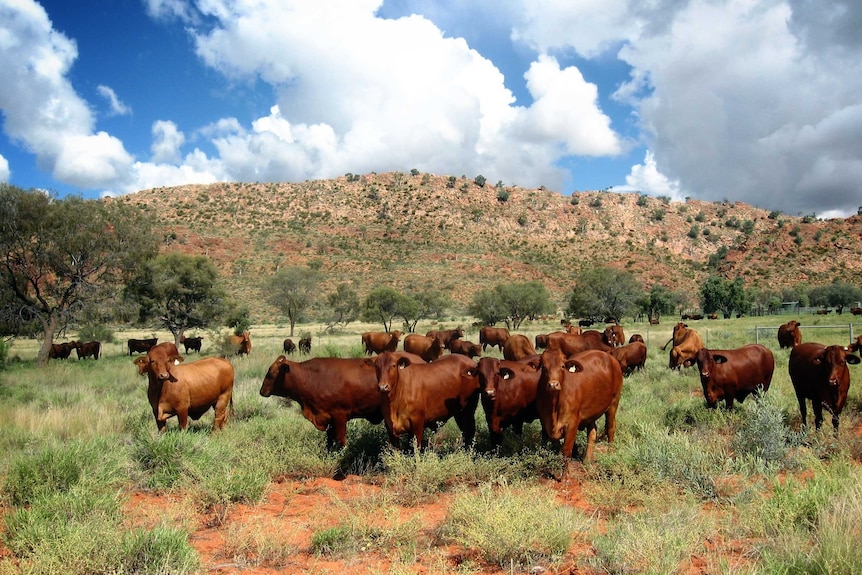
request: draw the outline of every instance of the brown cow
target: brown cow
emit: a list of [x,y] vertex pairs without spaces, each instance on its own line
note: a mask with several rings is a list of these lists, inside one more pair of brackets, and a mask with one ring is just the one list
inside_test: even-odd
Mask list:
[[452,354],[458,354],[473,358],[476,357],[481,357],[482,353],[482,349],[480,345],[474,343],[466,340],[457,339],[452,342],[450,350]]
[[683,366],[688,367],[695,363],[694,359],[697,352],[704,347],[701,339],[698,333],[681,322],[674,327],[672,339],[661,348],[665,349],[669,343],[673,342],[673,346],[669,354],[669,368],[674,369],[678,369]]
[[180,342],[184,347],[186,353],[193,351],[200,353],[202,345],[203,336],[191,337],[186,337],[184,336],[180,338]]
[[536,407],[545,435],[552,440],[563,439],[562,454],[568,458],[572,458],[578,430],[583,429],[587,430],[587,445],[583,461],[592,461],[596,435],[596,420],[605,415],[605,433],[609,442],[613,442],[615,431],[615,417],[622,389],[623,376],[618,362],[608,353],[595,350],[590,350],[567,357],[558,349],[547,349],[540,357],[541,373],[536,396]]
[[535,343],[535,349],[543,349],[547,348],[548,344],[548,334],[537,334],[534,339]]
[[566,356],[588,350],[599,350],[609,353],[613,348],[605,344],[603,340],[603,334],[595,330],[588,330],[579,335],[562,332],[553,332],[548,334],[548,345],[547,349],[559,349]]
[[698,366],[705,400],[709,408],[715,408],[720,400],[724,400],[726,409],[731,410],[735,400],[741,403],[750,394],[768,391],[772,379],[774,368],[774,358],[772,352],[761,344],[750,344],[734,349],[724,350],[701,348],[694,357]]
[[281,354],[270,367],[261,386],[260,395],[264,397],[276,396],[289,398],[298,403],[304,417],[318,429],[327,433],[327,447],[346,446],[347,422],[352,419],[363,418],[374,424],[382,423],[381,396],[378,390],[378,382],[373,360],[366,358],[338,358],[318,357],[299,362],[291,361]]
[[849,344],[847,348],[849,352],[858,352],[862,351],[862,335],[856,337],[856,339]]
[[399,342],[403,332],[396,330],[390,332],[366,332],[362,334],[361,339],[365,350],[365,354],[370,356],[375,353],[379,354],[385,351],[396,351]]
[[405,337],[403,347],[405,352],[422,357],[424,361],[429,362],[433,361],[439,358],[443,355],[444,347],[443,337],[430,337],[417,334],[410,334]]
[[128,339],[127,343],[129,352],[129,356],[131,356],[135,353],[146,353],[158,343],[158,339],[154,337],[155,338],[141,339]]
[[66,359],[70,356],[72,349],[76,349],[77,342],[73,341],[56,344],[52,344],[49,350],[49,358],[54,359]]
[[511,361],[516,361],[524,359],[528,357],[536,355],[536,350],[528,338],[524,335],[516,334],[510,336],[506,341],[503,348],[503,353],[504,359]]
[[511,361],[488,357],[484,357],[478,361],[478,375],[482,392],[481,397],[492,445],[496,447],[501,444],[504,429],[511,426],[516,434],[522,435],[524,423],[535,421],[538,417],[535,405],[536,392],[540,374],[536,360]]
[[[179,364],[182,360],[173,343],[164,343],[150,349],[146,357],[139,357],[134,360],[140,374],[149,376],[148,397],[159,432],[165,432],[167,419],[174,415],[177,415],[180,429],[187,429],[189,416],[195,421],[212,408],[215,412],[214,429],[218,430],[224,427],[228,413],[233,411],[232,395],[234,383],[234,368],[225,358],[206,358],[194,362]],[[168,345],[173,347],[173,352],[170,351]]]
[[498,347],[501,352],[510,334],[507,328],[498,328],[487,326],[480,327],[479,336],[479,340],[483,351],[485,351],[487,347]]
[[637,342],[645,343],[645,341],[642,335],[638,334],[633,334],[629,339],[628,343],[632,343]]
[[576,326],[572,324],[568,324],[565,329],[566,333],[568,333],[578,335],[582,334],[584,330],[581,326]]
[[647,356],[647,346],[641,341],[634,341],[625,345],[613,349],[610,353],[619,363],[624,376],[628,376],[635,371],[644,369]]
[[300,354],[304,354],[307,355],[311,353],[312,341],[310,337],[302,337],[298,343],[298,347]]
[[824,406],[832,415],[832,425],[837,435],[840,414],[845,405],[850,383],[850,376],[847,364],[858,364],[861,360],[842,346],[836,345],[827,346],[817,343],[803,343],[791,349],[788,367],[789,373],[798,401],[803,428],[807,425],[807,400],[811,400],[814,413],[815,427],[819,429],[822,423]]
[[[446,330],[430,330],[426,333],[426,337],[434,338],[441,337],[445,349],[451,350],[451,346],[453,342],[464,337],[464,329],[460,326],[457,328]],[[394,351],[393,349],[388,351]]]
[[851,307],[850,310],[851,314],[856,315],[862,315],[862,307]]
[[792,348],[802,343],[802,333],[800,329],[800,323],[794,319],[778,327],[777,335],[778,342],[781,349]]
[[252,345],[249,331],[245,331],[240,335],[230,335],[230,342],[231,348],[235,350],[234,355],[249,355],[252,348]]
[[101,343],[98,341],[93,341],[85,343],[77,342],[76,340],[75,344],[76,352],[79,360],[91,357],[95,360],[98,360],[101,354]]
[[283,342],[283,352],[289,355],[293,355],[296,351],[297,347],[293,340],[290,338],[286,338]]
[[476,362],[463,355],[451,354],[429,363],[416,363],[417,357],[405,352],[386,352],[377,356],[375,364],[382,401],[383,415],[392,445],[398,447],[402,434],[412,433],[421,450],[425,427],[435,423],[442,423],[453,417],[461,431],[465,447],[471,447],[475,436],[475,413],[479,400],[479,385]]
[[623,328],[619,325],[608,325],[602,333],[604,343],[611,347],[616,347],[624,345],[626,342]]

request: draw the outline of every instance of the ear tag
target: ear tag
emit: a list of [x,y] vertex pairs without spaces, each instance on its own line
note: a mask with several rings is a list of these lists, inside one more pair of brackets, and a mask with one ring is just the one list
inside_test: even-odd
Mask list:
[[174,365],[179,365],[180,363],[181,362],[177,359],[174,360]]
[[508,372],[504,374],[503,375],[502,379],[507,380],[511,377],[509,373]]
[[569,367],[568,370],[571,373],[575,373],[579,370],[577,370],[577,366],[573,365]]

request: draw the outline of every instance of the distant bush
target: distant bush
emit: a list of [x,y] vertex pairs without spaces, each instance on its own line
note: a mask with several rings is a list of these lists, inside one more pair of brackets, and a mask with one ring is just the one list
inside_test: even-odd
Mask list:
[[474,180],[475,184],[480,187],[484,187],[486,183],[486,179],[485,177],[481,175],[477,175]]
[[117,343],[112,330],[105,325],[100,325],[90,324],[81,327],[78,334],[78,340],[82,342],[97,341],[104,343]]

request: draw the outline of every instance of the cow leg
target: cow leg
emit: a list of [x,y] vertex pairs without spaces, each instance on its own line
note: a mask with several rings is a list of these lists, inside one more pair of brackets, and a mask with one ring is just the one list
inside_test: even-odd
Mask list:
[[734,399],[733,395],[727,393],[725,399],[725,409],[729,411],[733,410]]
[[219,398],[214,407],[215,413],[214,426],[214,430],[221,430],[225,425],[228,413],[228,408],[232,406],[232,399],[230,396],[224,397],[225,396]]
[[176,415],[178,419],[180,430],[187,430],[188,420],[188,412],[187,408],[181,408],[177,411]]
[[568,459],[572,459],[575,448],[579,424],[579,421],[575,421],[568,426],[564,435],[562,449],[562,455]]
[[347,421],[345,417],[333,417],[327,429],[327,449],[332,450],[338,449],[346,445]]
[[815,400],[816,401],[812,401],[812,407],[814,412],[815,426],[816,429],[820,429],[823,421],[823,403]]
[[597,429],[595,423],[592,423],[587,429],[587,443],[584,458],[584,463],[590,462],[594,460],[594,450],[596,441],[597,433]]
[[605,428],[604,435],[607,439],[608,443],[613,443],[615,435],[615,429],[616,425],[615,418],[617,407],[614,405],[609,408],[605,414]]
[[807,408],[806,399],[798,394],[797,397],[801,418],[801,424],[803,431],[807,426]]

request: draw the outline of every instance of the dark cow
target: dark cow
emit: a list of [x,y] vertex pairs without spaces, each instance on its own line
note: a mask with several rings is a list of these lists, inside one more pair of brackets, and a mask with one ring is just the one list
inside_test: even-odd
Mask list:
[[559,349],[566,356],[588,350],[599,350],[609,353],[613,348],[604,343],[602,333],[595,330],[588,330],[580,334],[571,334],[563,332],[553,332],[548,335],[548,344],[547,349]]
[[264,397],[276,396],[289,398],[299,404],[304,417],[318,429],[327,433],[327,444],[329,448],[346,445],[347,422],[352,419],[363,418],[374,424],[382,423],[381,396],[378,390],[378,381],[373,361],[369,358],[340,358],[318,357],[295,363],[281,354],[270,367],[261,386],[260,395]]
[[548,344],[548,334],[537,334],[534,339],[535,343],[535,349],[543,349],[547,348]]
[[581,327],[588,327],[592,326],[595,322],[591,319],[582,319],[578,321],[578,325]]
[[528,357],[536,355],[536,350],[528,338],[524,335],[517,334],[509,336],[506,341],[503,348],[503,355],[505,360],[516,361],[524,359]]
[[72,349],[76,349],[77,341],[72,341],[70,342],[65,342],[57,344],[52,344],[49,350],[49,358],[54,359],[66,359],[70,356]]
[[[441,338],[445,349],[451,350],[451,346],[453,342],[464,337],[464,329],[460,326],[457,328],[446,330],[430,330],[426,333],[426,337],[434,338],[439,337]],[[388,351],[394,351],[393,349]]]
[[141,339],[128,339],[127,345],[128,343],[129,356],[131,356],[135,353],[146,353],[158,343],[158,339],[154,337],[155,338]]
[[535,421],[538,417],[535,405],[536,392],[540,374],[536,360],[511,361],[488,357],[482,357],[478,363],[478,375],[480,383],[481,397],[492,445],[499,446],[502,442],[503,431],[511,426],[516,434],[521,435],[523,431],[523,424]]
[[682,322],[678,322],[673,329],[673,334],[671,339],[661,349],[666,349],[667,345],[673,342],[673,346],[669,354],[669,368],[673,369],[677,369],[684,366],[689,367],[695,363],[694,357],[700,349],[704,347],[701,339],[698,333]]
[[838,433],[839,417],[845,405],[850,383],[850,375],[847,364],[858,364],[861,359],[842,346],[836,345],[827,346],[817,343],[802,343],[791,350],[789,359],[788,370],[798,401],[803,428],[807,425],[807,400],[811,400],[814,413],[815,426],[818,430],[822,426],[824,406],[831,414],[834,431]]
[[184,347],[186,353],[193,351],[200,353],[202,348],[202,344],[203,336],[192,337],[188,337],[182,336],[180,342]]
[[134,360],[140,374],[149,376],[148,397],[159,432],[165,431],[167,419],[176,414],[181,429],[187,429],[189,416],[195,421],[212,408],[215,412],[214,429],[218,430],[224,427],[228,413],[233,411],[232,395],[234,383],[234,369],[230,362],[223,358],[207,358],[188,363],[179,363],[183,360],[176,351],[176,346],[172,343],[164,343],[150,349],[145,357],[139,357]]
[[101,354],[101,342],[97,341],[86,342],[88,343],[75,342],[76,352],[79,360],[91,357],[95,360],[98,360]]
[[731,410],[735,400],[741,403],[749,394],[768,391],[774,371],[774,358],[772,352],[761,344],[750,344],[734,349],[724,350],[701,348],[694,357],[698,367],[705,400],[709,408],[715,408],[720,400],[724,400],[726,410]]
[[482,356],[482,349],[480,345],[466,340],[457,339],[452,342],[450,350],[452,354],[458,354],[473,358]]
[[245,331],[240,335],[230,335],[230,343],[235,355],[250,355],[252,344],[249,331]]
[[815,311],[816,315],[827,315],[831,313],[832,311],[832,309],[820,309]]
[[851,314],[856,315],[862,315],[862,307],[851,307],[850,310]]
[[627,376],[634,372],[644,368],[647,357],[647,346],[641,341],[634,341],[623,346],[614,348],[610,353],[619,363],[624,376]]
[[483,351],[485,351],[487,347],[498,347],[502,351],[506,340],[509,338],[509,331],[505,328],[498,328],[487,326],[480,327],[479,336],[479,340]]
[[624,345],[626,342],[623,328],[619,325],[608,325],[602,333],[604,343],[611,347],[616,347]]
[[462,434],[465,447],[471,447],[475,436],[475,413],[479,400],[479,385],[476,362],[463,355],[451,354],[429,363],[417,363],[418,356],[403,352],[386,352],[377,356],[375,364],[382,401],[383,415],[392,445],[398,447],[402,435],[411,432],[421,450],[425,427],[454,418]]
[[777,334],[778,343],[781,349],[792,348],[802,343],[802,334],[799,321],[793,320],[779,326]]
[[290,338],[286,338],[283,342],[283,352],[289,355],[293,355],[296,351],[297,347],[293,340]]
[[595,350],[589,350],[567,357],[559,349],[547,349],[540,357],[541,374],[538,385],[535,404],[545,435],[553,440],[563,439],[562,454],[568,458],[572,458],[578,430],[583,429],[587,431],[587,444],[583,461],[592,461],[596,435],[596,423],[600,416],[605,415],[605,433],[609,442],[613,442],[615,431],[615,418],[622,388],[623,377],[619,364],[609,353]]
[[430,362],[439,358],[443,355],[444,347],[443,337],[430,337],[417,334],[409,334],[405,338],[403,346],[405,352],[422,357],[423,361]]
[[848,351],[856,353],[862,351],[862,335],[856,337],[856,339],[851,342],[847,347]]
[[628,343],[638,342],[645,343],[645,341],[642,335],[638,334],[633,334],[629,339]]
[[390,332],[366,332],[362,334],[361,338],[366,355],[370,356],[374,354],[379,354],[385,351],[396,351],[399,342],[403,332],[397,330]]
[[312,341],[310,337],[304,337],[299,340],[298,344],[298,348],[301,355],[302,354],[309,355],[311,353]]

